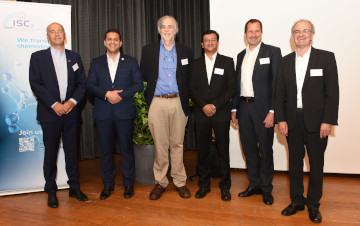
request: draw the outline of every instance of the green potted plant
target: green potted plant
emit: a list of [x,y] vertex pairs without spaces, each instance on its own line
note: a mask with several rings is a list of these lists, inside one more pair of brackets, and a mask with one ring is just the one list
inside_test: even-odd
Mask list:
[[134,99],[134,103],[138,112],[138,117],[134,121],[134,132],[133,136],[135,159],[135,180],[141,184],[147,185],[151,185],[155,183],[153,171],[153,166],[155,155],[155,151],[153,138],[152,138],[148,123],[148,108],[145,100],[144,93],[147,84],[144,81],[144,87],[143,91],[135,94],[133,98]]

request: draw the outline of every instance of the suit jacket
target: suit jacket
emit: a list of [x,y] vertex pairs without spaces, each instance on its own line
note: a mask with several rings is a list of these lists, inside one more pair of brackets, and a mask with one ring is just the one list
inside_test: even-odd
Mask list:
[[[150,44],[143,47],[141,61],[140,65],[140,69],[142,73],[143,80],[147,82],[147,87],[145,91],[145,96],[148,107],[150,107],[154,95],[158,77],[159,67],[160,41],[156,43]],[[175,42],[177,55],[177,64],[176,77],[179,93],[180,98],[183,110],[186,116],[189,114],[189,90],[188,85],[190,74],[190,63],[193,59],[193,51],[188,47],[177,42]],[[187,64],[183,64],[181,60],[187,59]]]
[[[134,119],[137,115],[137,111],[133,99],[136,92],[140,92],[143,88],[143,84],[138,64],[135,58],[121,54],[113,83],[111,79],[107,61],[107,55],[105,54],[92,60],[89,71],[86,86],[87,91],[95,97],[94,103],[93,118],[103,120],[109,117],[113,114],[120,119]],[[112,104],[107,101],[105,97],[107,91],[112,91],[115,90],[124,90],[119,95],[122,99],[118,104]]]
[[[269,112],[269,110],[274,110],[274,101],[273,97],[278,65],[279,61],[281,58],[281,52],[280,48],[262,43],[261,44],[258,55],[254,65],[252,79],[254,94],[255,102],[255,106],[260,118],[264,119]],[[246,49],[238,54],[237,59],[236,73],[238,78],[237,93],[233,99],[232,104],[232,109],[238,109],[239,107],[241,91],[241,67],[246,53]],[[259,60],[263,58],[269,58],[269,63],[261,64]],[[241,111],[237,111],[238,114]]]
[[[302,90],[303,116],[306,129],[310,132],[319,132],[320,130],[321,123],[326,123],[334,125],[337,125],[339,101],[339,91],[337,67],[335,57],[333,53],[311,47],[311,52]],[[278,122],[287,122],[289,130],[293,128],[295,123],[297,107],[297,91],[295,66],[296,56],[295,52],[293,52],[282,58],[279,64],[276,86],[275,101],[275,120]],[[310,76],[314,73],[313,69],[321,69],[321,76]]]
[[[35,52],[31,56],[29,74],[29,79],[31,88],[38,101],[37,110],[37,120],[41,122],[52,122],[59,118],[51,107],[56,102],[61,102],[58,82],[50,48]],[[85,92],[85,84],[86,78],[83,65],[79,54],[75,52],[65,49],[66,59],[67,59],[68,83],[65,102],[71,98],[75,99],[79,103],[83,97]],[[78,104],[73,109],[66,117],[80,116],[80,109]],[[74,67],[76,64],[79,66],[74,71]]]
[[[207,104],[213,104],[216,108],[216,113],[211,118],[217,121],[229,121],[231,116],[230,111],[230,104],[232,98],[236,92],[236,79],[233,59],[229,57],[221,55],[218,52],[215,62],[209,86],[206,69],[205,56],[202,57],[192,62],[190,68],[190,72],[191,76],[190,81],[190,85],[191,97],[195,104],[194,112],[196,121],[204,121],[209,119],[201,109]],[[223,75],[214,72],[216,68],[223,69]]]

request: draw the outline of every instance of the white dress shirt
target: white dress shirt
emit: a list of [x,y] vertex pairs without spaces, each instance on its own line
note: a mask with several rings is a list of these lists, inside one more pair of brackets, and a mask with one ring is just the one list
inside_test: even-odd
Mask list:
[[240,96],[247,97],[254,97],[254,95],[252,79],[254,67],[259,51],[261,45],[261,41],[253,50],[249,50],[249,44],[246,49],[246,53],[242,62],[241,69],[241,91]]
[[212,57],[212,61],[207,55],[208,54],[204,54],[205,56],[206,72],[207,72],[208,84],[210,85],[212,75],[217,55],[217,51]]
[[302,100],[302,89],[307,68],[310,56],[311,50],[311,46],[308,51],[302,56],[304,57],[299,56],[296,51],[295,67],[296,73],[297,94],[297,108],[301,108],[303,107]]
[[113,60],[107,53],[107,58],[108,66],[112,82],[114,83],[114,81],[118,65],[120,57],[120,52],[115,58],[115,60]]
[[66,98],[66,94],[68,83],[68,77],[67,62],[65,50],[66,49],[63,49],[61,54],[59,50],[58,50],[52,47],[50,47],[52,58],[54,65],[57,78],[59,87],[60,97],[61,101],[64,101]]

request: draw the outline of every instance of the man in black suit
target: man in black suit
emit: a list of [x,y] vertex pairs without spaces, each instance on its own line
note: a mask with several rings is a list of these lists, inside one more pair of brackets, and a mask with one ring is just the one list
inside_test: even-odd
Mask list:
[[[287,139],[289,150],[289,171],[291,204],[282,211],[282,215],[288,216],[304,209],[305,203],[307,206],[310,220],[316,223],[320,223],[322,219],[319,209],[319,202],[322,195],[323,179],[324,153],[327,145],[327,141],[332,129],[332,125],[337,125],[339,100],[339,91],[337,67],[335,57],[332,52],[316,49],[311,46],[315,30],[313,24],[307,20],[299,20],[293,26],[291,31],[293,40],[296,46],[295,51],[284,57],[279,64],[275,96],[275,120],[278,124],[281,134],[285,135]],[[310,172],[307,199],[303,195],[304,190],[303,179],[303,159],[305,155],[305,150],[304,145],[308,154],[310,166]]]
[[218,54],[219,34],[215,31],[209,30],[202,33],[202,45],[205,55],[191,63],[190,71],[191,75],[190,82],[190,87],[191,97],[195,104],[194,110],[198,157],[198,167],[199,179],[198,184],[200,188],[196,193],[196,198],[203,198],[210,190],[209,152],[213,129],[216,141],[216,145],[219,155],[221,180],[219,186],[221,189],[221,196],[222,200],[227,201],[231,200],[231,195],[229,190],[231,185],[229,155],[229,140],[230,118],[230,107],[231,99],[236,92],[236,80],[233,59],[222,55]]
[[56,183],[57,169],[57,161],[60,139],[62,138],[65,156],[66,170],[69,179],[68,183],[70,187],[69,196],[77,198],[80,201],[88,201],[87,197],[79,188],[78,173],[78,140],[80,116],[81,109],[78,104],[81,100],[85,92],[85,81],[86,79],[83,65],[79,54],[69,50],[65,49],[66,34],[62,25],[57,23],[52,23],[47,28],[47,38],[51,47],[45,50],[38,51],[32,54],[30,61],[29,78],[31,88],[38,101],[37,112],[37,120],[39,121],[43,131],[43,140],[45,148],[43,169],[45,181],[45,186],[44,190],[48,193],[48,206],[54,208],[58,208],[58,201],[56,195],[57,187]]
[[104,183],[104,187],[100,195],[100,199],[107,199],[111,194],[114,189],[115,169],[113,155],[116,143],[115,134],[117,135],[120,146],[121,158],[121,167],[123,175],[124,195],[125,198],[130,198],[134,195],[135,161],[133,145],[133,141],[134,118],[138,115],[134,104],[133,97],[136,92],[140,92],[143,88],[143,84],[137,60],[134,58],[120,53],[120,48],[122,45],[121,37],[119,31],[115,29],[110,29],[105,33],[104,42],[107,52],[103,55],[94,59],[91,64],[86,86],[88,92],[95,96],[93,116],[96,122],[101,150],[101,177]]
[[238,194],[239,197],[248,197],[257,194],[263,194],[263,202],[268,205],[272,205],[274,200],[271,192],[273,188],[272,183],[274,173],[273,152],[272,148],[274,133],[274,115],[273,96],[278,64],[281,57],[281,52],[279,48],[262,43],[262,23],[256,19],[251,19],[245,25],[245,38],[248,43],[248,47],[238,54],[237,61],[236,72],[238,76],[238,86],[237,93],[233,99],[232,104],[232,122],[239,125],[240,138],[243,150],[246,160],[247,170],[250,182],[246,190]]
[[143,78],[147,83],[147,88],[145,92],[146,101],[149,107],[149,127],[154,140],[155,146],[154,175],[156,184],[150,195],[151,200],[159,199],[169,183],[166,175],[169,167],[169,150],[170,148],[171,171],[171,176],[179,194],[183,198],[190,198],[190,192],[186,186],[186,180],[187,178],[183,162],[183,143],[188,113],[189,115],[189,91],[188,87],[189,75],[189,64],[193,59],[193,54],[191,49],[175,41],[175,37],[178,32],[178,24],[174,17],[166,15],[160,18],[157,24],[159,33],[161,37],[160,42],[147,45],[143,47],[140,68]]

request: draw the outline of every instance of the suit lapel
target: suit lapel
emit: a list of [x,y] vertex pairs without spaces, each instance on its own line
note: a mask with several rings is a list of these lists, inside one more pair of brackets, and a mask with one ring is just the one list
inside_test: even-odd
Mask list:
[[295,66],[296,56],[295,50],[291,55],[289,64],[290,72],[291,72],[290,75],[290,80],[292,84],[296,87],[297,86],[296,79],[296,70]]
[[316,60],[315,61],[318,51],[317,53],[317,49],[316,49],[312,47],[309,60],[305,76],[304,81],[303,87],[306,84],[310,78],[310,70],[314,68]]
[[[71,52],[65,49],[66,58],[67,64],[67,71],[68,77],[67,75],[68,80],[68,84],[66,94],[66,99],[68,99],[69,87],[72,87],[69,85],[74,83],[74,78],[73,73],[74,75],[73,65],[77,64],[72,57],[72,56]],[[77,70],[79,69],[78,67]]]
[[59,83],[57,77],[55,68],[51,53],[50,46],[46,51],[45,53],[46,57],[47,58],[45,58],[47,62],[45,63],[48,65],[50,65],[52,73],[51,73],[48,75],[53,77],[51,78],[49,78],[53,81],[55,81],[55,84],[53,84],[57,87],[56,91],[57,89],[57,96],[60,100],[60,96]]
[[264,47],[263,43],[261,43],[259,51],[254,65],[253,74],[252,78],[254,78],[254,75],[256,74],[256,70],[259,68],[260,62],[259,64],[259,59],[263,57],[265,50],[264,52]]
[[236,69],[237,67],[236,73],[237,71],[238,85],[240,91],[241,89],[241,69],[242,63],[246,53],[246,49],[242,51],[239,56],[237,62]]
[[[115,82],[116,81],[118,76],[119,76],[119,72],[121,68],[122,67],[125,59],[121,53],[120,56],[116,72],[114,80],[114,84]],[[124,60],[122,60],[123,58]]]
[[104,72],[103,75],[106,80],[111,84],[113,83],[111,79],[109,68],[107,60],[107,54],[106,54],[104,55],[103,56],[101,61],[102,65],[102,68],[104,68]]
[[[158,42],[156,46],[155,44],[155,49],[153,51],[153,62],[151,62],[155,65],[157,65],[155,73],[155,78],[158,78],[159,70],[159,64],[160,48],[160,42]],[[177,69],[176,74],[178,71]],[[179,54],[178,57],[179,59]]]
[[205,56],[203,56],[200,61],[200,63],[199,67],[201,71],[202,72],[198,75],[201,82],[202,83],[207,85],[208,87],[209,85],[207,74],[206,67]]
[[213,70],[211,76],[210,82],[210,86],[213,84],[213,80],[215,68],[221,68],[222,57],[218,52],[214,65]]

